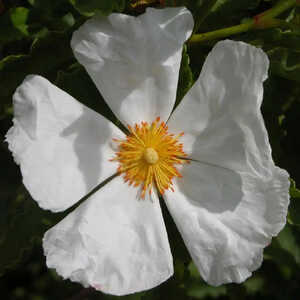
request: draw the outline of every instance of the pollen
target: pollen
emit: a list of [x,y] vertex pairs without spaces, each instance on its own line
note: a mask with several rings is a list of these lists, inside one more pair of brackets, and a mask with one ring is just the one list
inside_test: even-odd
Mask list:
[[123,175],[125,181],[130,185],[141,188],[141,198],[144,199],[147,191],[150,195],[154,186],[162,196],[166,190],[173,190],[173,185],[172,181],[174,177],[182,177],[176,166],[188,163],[187,156],[183,150],[183,144],[179,140],[183,133],[177,135],[169,134],[167,126],[165,122],[160,122],[159,116],[155,121],[150,124],[143,122],[134,126],[128,126],[129,133],[125,140],[114,140],[118,145],[118,151],[112,161],[119,161],[118,173]]

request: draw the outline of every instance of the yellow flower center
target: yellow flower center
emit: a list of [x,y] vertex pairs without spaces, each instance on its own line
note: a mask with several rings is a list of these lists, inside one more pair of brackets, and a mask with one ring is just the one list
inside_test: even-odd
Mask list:
[[118,172],[124,174],[124,181],[137,187],[141,185],[141,198],[145,198],[147,190],[150,195],[154,185],[162,195],[165,190],[169,189],[173,191],[172,184],[173,177],[182,177],[175,166],[189,162],[185,159],[186,155],[183,150],[183,145],[179,142],[179,138],[184,134],[182,133],[176,136],[168,133],[168,127],[164,122],[160,122],[160,118],[158,118],[150,124],[143,122],[139,125],[137,123],[134,127],[128,126],[129,132],[125,140],[114,140],[119,143],[119,148],[115,158],[111,160],[119,162]]
[[156,164],[158,162],[159,158],[158,154],[156,150],[152,148],[146,148],[144,151],[143,156],[146,162],[151,165]]

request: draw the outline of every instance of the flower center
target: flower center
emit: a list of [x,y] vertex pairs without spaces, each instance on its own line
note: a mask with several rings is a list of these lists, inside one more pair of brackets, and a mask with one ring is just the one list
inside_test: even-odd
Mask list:
[[113,140],[119,143],[119,149],[112,161],[119,161],[118,173],[124,174],[124,181],[132,185],[141,187],[141,198],[145,198],[147,190],[150,195],[154,185],[162,195],[165,190],[169,189],[173,191],[172,184],[172,178],[182,176],[174,165],[179,165],[189,162],[185,159],[186,155],[183,150],[183,145],[179,142],[179,138],[184,134],[182,133],[176,136],[172,134],[168,133],[168,127],[164,122],[160,122],[160,117],[150,124],[143,122],[132,127],[128,125],[129,133],[125,140]]
[[151,148],[146,148],[144,151],[143,156],[145,160],[148,164],[153,165],[157,163],[159,159],[159,158],[158,154],[156,150],[150,147]]

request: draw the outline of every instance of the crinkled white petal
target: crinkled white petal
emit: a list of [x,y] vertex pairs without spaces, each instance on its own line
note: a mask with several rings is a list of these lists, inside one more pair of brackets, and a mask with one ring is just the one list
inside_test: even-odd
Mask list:
[[152,288],[166,280],[173,274],[172,257],[157,195],[153,193],[152,200],[138,200],[138,190],[123,182],[122,177],[117,177],[107,184],[77,208],[58,224],[46,232],[43,241],[44,250],[47,260],[47,266],[55,269],[63,278],[82,283],[86,287],[91,286],[103,292],[116,295],[124,295]]
[[192,88],[172,115],[168,125],[173,133],[184,131],[183,141],[184,149],[193,159],[218,165],[234,170],[246,171],[261,176],[272,176],[271,171],[273,164],[268,137],[260,110],[263,96],[263,82],[267,77],[269,62],[266,55],[262,50],[244,43],[226,40],[218,43],[207,57],[199,78]]
[[112,110],[123,123],[132,125],[144,121],[152,122],[159,115],[163,121],[167,120],[173,107],[175,100],[181,57],[182,45],[192,32],[193,22],[191,13],[185,8],[172,8],[160,9],[148,8],[145,14],[135,17],[122,14],[113,14],[108,17],[97,16],[89,20],[74,33],[71,43],[74,53],[79,62],[84,66]]
[[115,126],[97,113],[86,107],[42,77],[38,76],[28,76],[16,91],[13,97],[14,109],[14,124],[7,134],[6,139],[17,163],[20,164],[24,184],[32,196],[42,208],[54,211],[61,211],[71,206],[88,193],[91,189],[116,172],[117,164],[109,161],[115,155],[111,141],[113,137],[123,138],[124,134]]
[[263,256],[263,248],[270,243],[272,236],[277,235],[286,222],[287,209],[289,201],[289,180],[287,172],[274,166],[269,169],[270,176],[259,176],[246,172],[238,172],[206,164],[193,162],[182,169],[183,178],[175,180],[175,192],[166,191],[165,196],[166,204],[203,279],[213,286],[231,282],[240,283],[249,277],[261,264]]
[[260,110],[263,94],[263,81],[267,78],[268,60],[263,51],[241,42],[225,41],[218,43],[208,56],[198,80],[176,110],[168,123],[171,132],[185,131],[183,137],[184,149],[194,161],[182,170],[183,180],[177,180],[175,193],[166,192],[166,203],[201,274],[208,283],[215,285],[231,282],[242,282],[261,265],[263,248],[270,242],[272,236],[277,235],[285,224],[289,197],[289,177],[287,173],[274,165],[267,133]]

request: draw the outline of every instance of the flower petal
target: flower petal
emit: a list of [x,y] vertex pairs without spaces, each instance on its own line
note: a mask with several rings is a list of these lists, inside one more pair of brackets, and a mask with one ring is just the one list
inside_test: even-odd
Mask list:
[[118,128],[101,116],[78,102],[68,94],[54,86],[47,80],[39,76],[28,76],[16,91],[13,98],[14,104],[14,124],[7,134],[6,139],[17,163],[20,164],[24,184],[34,198],[42,208],[54,211],[61,211],[71,206],[109,176],[116,172],[117,164],[108,161],[115,154],[110,144],[113,137],[124,137],[124,135]]
[[45,234],[43,244],[48,267],[53,268],[62,276],[81,283],[86,287],[91,286],[106,293],[117,295],[123,295],[149,289],[161,283],[170,277],[173,273],[172,257],[157,195],[153,194],[153,202],[145,200],[139,201],[137,195],[137,189],[130,186],[119,176],[111,181],[82,204],[64,219]]
[[186,8],[172,8],[160,9],[148,8],[145,14],[136,17],[120,14],[113,14],[108,17],[97,16],[88,21],[74,33],[71,44],[75,55],[78,60],[86,69],[112,110],[123,123],[132,125],[144,121],[153,122],[159,115],[165,122],[169,116],[175,101],[177,84],[181,58],[182,45],[192,32],[193,24],[192,16]]
[[168,123],[170,131],[177,132],[184,131],[183,142],[185,151],[196,161],[182,170],[183,180],[177,182],[177,190],[174,194],[166,193],[167,204],[191,254],[203,278],[214,285],[230,282],[241,282],[251,275],[251,272],[260,266],[262,259],[262,250],[269,242],[271,238],[281,230],[285,223],[289,198],[289,185],[288,174],[274,165],[267,133],[260,110],[263,94],[263,81],[267,78],[268,60],[263,51],[241,42],[224,41],[217,44],[207,58],[198,80],[171,117]]
[[184,149],[193,159],[203,162],[207,162],[234,170],[256,173],[259,177],[262,173],[267,176],[270,168],[273,164],[268,137],[260,110],[263,96],[263,82],[267,77],[268,59],[262,50],[241,42],[236,42],[227,40],[217,44],[208,56],[206,60],[199,78],[171,117],[168,123],[169,129],[175,133],[184,131],[183,139]]
[[287,209],[289,201],[289,183],[288,174],[283,170],[274,166],[270,170],[272,176],[266,177],[244,172],[237,172],[227,169],[195,162],[184,167],[182,171],[183,178],[175,180],[175,192],[166,191],[165,198],[167,206],[203,279],[212,285],[219,285],[224,283],[235,282],[240,283],[246,279],[261,265],[263,248],[269,244],[272,236],[277,235],[286,222]]

